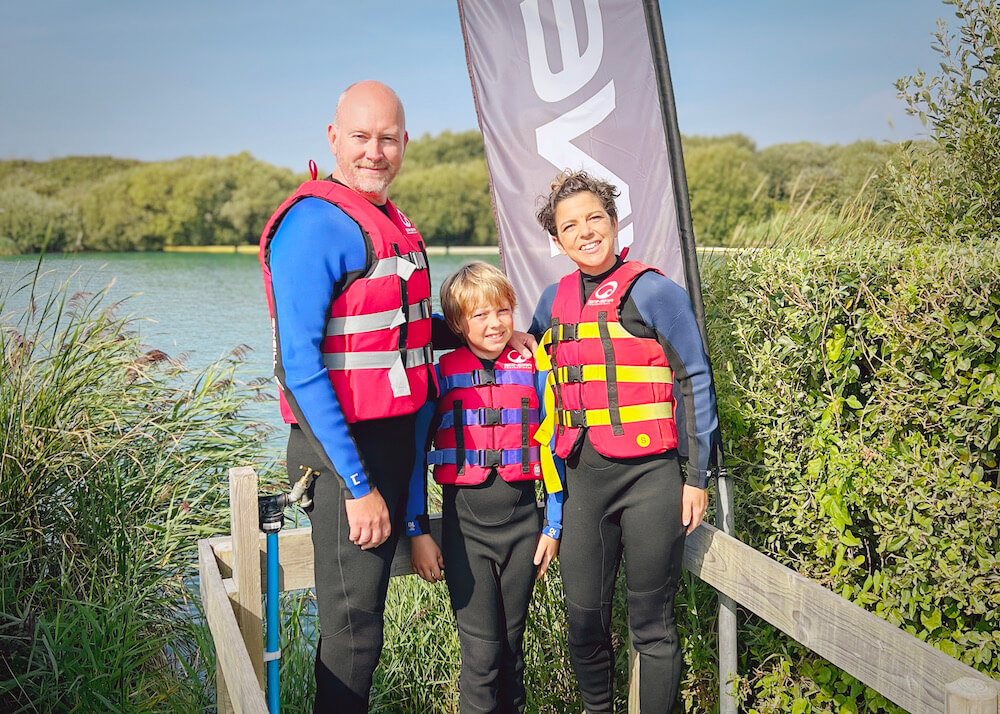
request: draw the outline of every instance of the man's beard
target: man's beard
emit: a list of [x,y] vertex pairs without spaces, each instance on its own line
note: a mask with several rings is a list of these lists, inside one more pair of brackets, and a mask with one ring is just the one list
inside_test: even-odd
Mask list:
[[[388,188],[395,175],[390,166],[386,166],[386,171],[378,176],[367,176],[362,174],[363,162],[357,162],[351,165],[351,177],[353,181],[353,189],[360,193],[372,195],[382,195]],[[364,168],[373,168],[370,166],[364,166]]]

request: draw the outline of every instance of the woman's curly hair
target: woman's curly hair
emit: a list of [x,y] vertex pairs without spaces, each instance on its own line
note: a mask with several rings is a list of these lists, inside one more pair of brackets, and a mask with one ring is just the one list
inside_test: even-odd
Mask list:
[[621,194],[615,186],[605,181],[594,178],[584,171],[572,171],[567,169],[556,176],[551,183],[549,196],[539,196],[539,203],[544,202],[536,213],[536,218],[541,227],[554,237],[558,234],[555,219],[555,209],[559,202],[578,193],[589,192],[596,196],[612,220],[617,220],[615,198]]

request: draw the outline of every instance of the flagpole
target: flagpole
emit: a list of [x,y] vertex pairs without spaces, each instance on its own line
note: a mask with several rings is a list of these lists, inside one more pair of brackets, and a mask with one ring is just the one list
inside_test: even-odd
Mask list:
[[[708,348],[705,315],[683,155],[664,35],[658,0],[643,0],[643,4],[656,78],[670,164],[685,280],[707,356]],[[719,592],[718,628],[719,632],[719,692],[720,714],[737,714],[737,703],[732,682],[737,675],[736,603]],[[732,493],[726,473],[720,439],[716,439],[713,456],[717,475],[716,521],[720,531],[733,535]]]

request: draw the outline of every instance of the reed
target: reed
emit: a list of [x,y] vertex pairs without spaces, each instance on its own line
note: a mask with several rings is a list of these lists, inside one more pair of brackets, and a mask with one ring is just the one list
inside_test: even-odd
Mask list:
[[65,285],[47,294],[34,294],[42,261],[33,273],[0,291],[0,540],[0,709],[6,712],[131,711],[171,712],[203,710],[207,699],[202,642],[191,592],[195,540],[226,529],[227,467],[253,458],[261,442],[262,430],[240,416],[246,404],[260,392],[236,378],[242,349],[194,374],[162,352],[144,347],[123,304],[109,302],[105,291],[69,294]]

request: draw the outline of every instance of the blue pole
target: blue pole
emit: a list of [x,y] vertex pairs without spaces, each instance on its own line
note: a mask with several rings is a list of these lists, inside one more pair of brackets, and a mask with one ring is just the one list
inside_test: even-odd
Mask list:
[[267,559],[266,618],[267,630],[265,659],[267,663],[267,694],[269,714],[280,714],[279,667],[279,618],[278,613],[279,583],[278,532],[267,533]]

